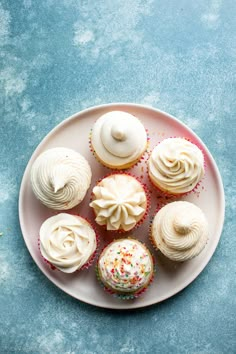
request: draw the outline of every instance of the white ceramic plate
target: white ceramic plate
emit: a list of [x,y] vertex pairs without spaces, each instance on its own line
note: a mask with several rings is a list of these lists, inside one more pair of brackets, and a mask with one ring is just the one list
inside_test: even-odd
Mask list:
[[[50,132],[39,145],[33,154],[26,168],[21,185],[19,201],[19,215],[22,232],[27,247],[34,260],[43,273],[58,287],[75,298],[87,303],[101,307],[117,309],[130,309],[144,307],[164,300],[179,292],[192,282],[201,272],[207,264],[212,256],[220,239],[224,218],[224,192],[221,177],[215,162],[209,151],[199,138],[185,125],[170,115],[150,107],[133,104],[120,104],[110,104],[94,107],[80,112],[65,120]],[[39,228],[45,219],[57,213],[43,206],[35,197],[32,191],[30,183],[30,172],[32,164],[39,154],[50,148],[61,146],[76,150],[86,157],[92,167],[93,175],[91,187],[82,203],[69,212],[75,213],[88,218],[94,223],[93,211],[88,206],[92,188],[98,179],[112,172],[98,163],[89,149],[89,134],[93,124],[100,115],[113,110],[120,110],[128,112],[140,118],[149,132],[151,148],[164,138],[177,136],[188,138],[199,146],[205,154],[206,166],[206,176],[196,191],[183,198],[198,205],[206,214],[210,227],[210,238],[208,244],[200,255],[194,259],[181,264],[172,262],[153,249],[148,238],[148,231],[149,221],[155,210],[158,203],[163,201],[158,192],[153,189],[148,180],[146,170],[147,153],[144,160],[128,172],[138,176],[147,184],[151,191],[151,197],[152,207],[149,215],[144,223],[134,231],[133,235],[147,244],[155,256],[157,265],[157,270],[154,281],[145,294],[136,300],[122,301],[106,293],[98,283],[95,276],[94,265],[88,269],[72,274],[65,274],[57,270],[52,270],[41,256],[38,247],[38,240]],[[98,227],[101,238],[100,248],[114,237],[114,234],[104,231]]]

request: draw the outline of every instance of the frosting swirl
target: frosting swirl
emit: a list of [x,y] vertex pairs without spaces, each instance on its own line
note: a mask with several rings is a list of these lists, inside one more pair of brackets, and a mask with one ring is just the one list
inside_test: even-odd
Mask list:
[[175,261],[184,261],[192,258],[198,255],[203,250],[208,238],[208,223],[201,209],[192,203],[184,201],[178,201],[167,204],[159,211],[154,218],[152,225],[152,238],[157,248],[168,258]]
[[70,149],[57,147],[57,148],[49,149],[41,154],[35,161],[31,170],[31,182],[33,191],[36,197],[45,205],[50,208],[57,210],[64,210],[71,209],[82,201],[90,185],[92,176],[90,166],[84,157],[80,154]]
[[63,272],[67,273],[71,273],[79,269],[88,262],[90,258],[96,250],[96,235],[93,229],[87,221],[81,217],[64,213],[60,213],[47,219],[42,225],[40,229],[40,249],[43,256],[48,261]]
[[121,166],[136,162],[144,151],[147,144],[147,135],[144,127],[140,121],[134,116],[126,112],[118,111],[112,111],[101,116],[94,125],[91,140],[92,145],[99,159],[101,159],[105,164],[119,168]]
[[114,174],[105,178],[101,181],[93,189],[93,201],[89,204],[93,208],[96,215],[96,222],[100,225],[106,225],[107,230],[122,230],[126,231],[130,230],[141,220],[145,213],[147,205],[147,200],[145,192],[142,186],[135,178],[128,175]]
[[154,148],[149,159],[148,164],[149,175],[154,184],[162,190],[175,194],[180,194],[188,192],[193,189],[204,175],[204,158],[202,152],[197,146],[182,138],[169,138],[164,140]]
[[98,269],[101,281],[110,288],[118,292],[128,293],[129,292],[135,292],[142,288],[147,286],[151,279],[153,271],[153,261],[150,253],[146,247],[137,240],[127,239],[120,239],[113,242],[106,247],[99,258],[98,265]]

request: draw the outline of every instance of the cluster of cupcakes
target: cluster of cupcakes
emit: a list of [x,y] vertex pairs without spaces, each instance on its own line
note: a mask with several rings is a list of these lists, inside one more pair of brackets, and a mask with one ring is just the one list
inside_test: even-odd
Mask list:
[[[147,131],[139,119],[127,112],[113,111],[100,116],[94,124],[90,138],[90,147],[97,160],[103,165],[111,169],[119,170],[99,180],[93,188],[89,205],[93,210],[95,222],[109,231],[122,233],[122,238],[113,240],[103,249],[98,258],[96,269],[98,280],[108,292],[122,299],[134,299],[145,291],[153,280],[155,267],[152,255],[147,246],[128,234],[145,220],[149,210],[150,199],[147,189],[138,178],[122,171],[135,165],[143,156],[147,149],[148,141]],[[92,172],[88,162],[81,154],[68,148],[58,147],[43,152],[35,161],[31,170],[31,183],[34,194],[46,207],[62,212],[45,220],[40,229],[40,251],[45,260],[62,272],[71,273],[89,267],[95,258],[99,237],[91,222],[78,215],[72,215],[65,212],[79,204],[85,197],[91,184]],[[193,204],[185,201],[176,201],[166,205],[155,214],[150,229],[150,237],[155,249],[160,251],[172,261],[186,261],[198,255],[203,249],[208,239],[208,224],[205,216],[200,208]],[[168,138],[159,143],[151,152],[147,162],[148,175],[154,187],[162,193],[181,196],[194,190],[204,175],[204,157],[198,146],[183,138]]]

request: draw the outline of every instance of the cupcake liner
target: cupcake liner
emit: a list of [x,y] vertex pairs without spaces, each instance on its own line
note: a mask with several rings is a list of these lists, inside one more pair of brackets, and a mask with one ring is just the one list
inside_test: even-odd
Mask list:
[[98,232],[96,228],[97,227],[94,227],[88,219],[83,217],[88,223],[94,231],[96,236],[96,248],[92,255],[91,255],[89,259],[81,268],[77,270],[77,272],[81,270],[88,269],[93,263],[97,257],[98,253],[98,251],[100,244],[100,237]]
[[[193,193],[198,195],[196,196],[199,197],[201,186],[204,180],[207,167],[206,165],[206,161],[205,154],[201,146],[200,145],[189,138],[178,136],[169,136],[171,137],[166,137],[162,140],[157,143],[152,150],[149,151],[149,154],[146,165],[146,169],[148,177],[149,180],[152,185],[160,194],[164,196],[181,197],[186,196]],[[179,138],[184,139],[188,141],[194,145],[198,147],[198,149],[202,152],[204,163],[203,162],[204,168],[204,175],[200,180],[194,187],[194,188],[187,192],[181,193],[174,193],[167,190],[162,189],[153,182],[149,174],[148,161],[152,153],[153,149],[163,141],[167,139],[173,139],[175,138]]]
[[40,249],[40,237],[38,234],[38,244],[37,242],[38,246],[38,249],[43,260],[49,267],[50,265],[51,270],[54,270],[59,271],[61,270],[56,267],[45,258],[43,256]]
[[[149,213],[151,206],[151,197],[150,192],[146,183],[143,183],[140,178],[128,172],[119,171],[115,171],[108,174],[101,178],[96,182],[94,186],[96,186],[104,179],[111,176],[119,174],[120,175],[125,175],[133,178],[137,180],[140,184],[145,192],[147,203],[145,212],[142,217],[135,225],[132,229],[126,231],[122,229],[114,230],[107,230],[106,225],[98,225],[108,232],[113,232],[116,234],[124,234],[132,231],[138,228],[145,220]],[[90,202],[94,201],[93,200],[93,193],[92,191],[90,198]],[[92,208],[96,219],[96,215],[94,208]]]
[[96,265],[95,269],[96,275],[100,285],[107,294],[112,295],[112,296],[121,300],[133,300],[138,298],[146,292],[149,287],[153,282],[154,277],[154,273],[157,272],[153,270],[153,272],[152,276],[149,281],[148,285],[144,287],[140,290],[134,293],[130,293],[124,294],[117,293],[109,288],[106,287],[101,280],[99,274],[98,268]]
[[[148,232],[149,238],[149,240],[151,244],[156,251],[159,251],[159,249],[155,242],[153,237],[152,234],[152,227],[153,221],[156,214],[155,212],[155,215],[153,215],[150,219]],[[159,211],[161,209],[160,207]]]
[[[71,273],[67,273],[70,274],[72,274],[78,272],[79,272],[82,270],[88,269],[93,263],[97,257],[100,244],[100,237],[97,231],[96,227],[94,227],[88,219],[79,215],[73,214],[69,214],[71,215],[78,216],[85,220],[88,223],[95,233],[96,241],[96,248],[94,252],[91,255],[86,263],[80,268]],[[60,269],[55,266],[49,261],[45,258],[43,256],[40,249],[40,236],[38,236],[38,248],[42,258],[43,258],[44,262],[53,270],[54,270],[64,273],[62,274],[67,274]]]
[[99,163],[103,166],[112,170],[117,171],[128,170],[134,167],[135,166],[137,166],[145,160],[145,156],[148,154],[150,147],[150,138],[148,130],[145,127],[145,130],[147,134],[147,141],[146,146],[144,150],[136,160],[121,166],[122,167],[117,167],[107,164],[101,159],[99,157],[96,153],[93,147],[92,142],[92,134],[93,130],[92,127],[89,133],[89,148],[94,157],[97,161]]
[[[152,275],[148,283],[143,288],[139,289],[135,292],[129,293],[118,293],[113,290],[110,288],[106,287],[106,286],[102,281],[99,274],[98,267],[98,263],[96,264],[95,269],[96,276],[99,283],[105,292],[112,296],[121,300],[132,300],[136,299],[145,293],[146,291],[153,282],[154,278],[154,274],[156,273],[156,262],[154,257],[150,250],[147,247],[145,243],[133,237],[127,237],[127,239],[132,239],[137,241],[141,243],[146,247],[150,254],[152,258],[153,264],[153,270]],[[110,244],[114,241],[115,241],[115,239],[112,241],[107,243],[102,249],[100,254],[102,254],[103,250]]]

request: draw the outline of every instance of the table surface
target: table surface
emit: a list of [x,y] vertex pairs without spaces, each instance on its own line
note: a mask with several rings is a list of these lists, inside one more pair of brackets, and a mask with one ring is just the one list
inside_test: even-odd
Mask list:
[[[0,159],[1,163],[0,182],[0,353],[74,353],[88,354],[101,353],[236,353],[236,297],[235,266],[236,230],[234,221],[235,215],[235,186],[232,177],[235,173],[235,142],[233,136],[235,130],[236,56],[236,1],[216,0],[191,2],[187,0],[172,1],[158,0],[79,1],[75,0],[16,1],[0,0],[0,93],[1,109],[0,124],[1,140]],[[194,130],[206,144],[215,158],[223,179],[226,196],[226,215],[224,228],[218,248],[207,267],[195,281],[183,291],[169,300],[141,310],[122,312],[100,309],[77,301],[56,288],[38,269],[25,246],[18,221],[18,195],[23,172],[32,153],[43,137],[56,125],[68,116],[85,108],[107,102],[134,102],[153,106],[174,115]]]

